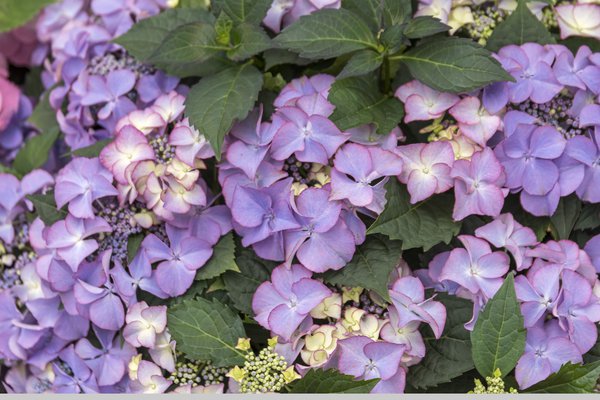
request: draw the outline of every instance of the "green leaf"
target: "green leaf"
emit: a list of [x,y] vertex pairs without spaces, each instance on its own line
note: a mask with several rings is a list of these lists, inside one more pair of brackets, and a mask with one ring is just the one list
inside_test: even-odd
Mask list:
[[[585,363],[589,363],[593,362],[600,361],[600,342],[597,341],[593,347],[587,353],[583,355],[583,359]],[[600,336],[600,325],[596,324],[597,332],[599,338]]]
[[176,341],[178,350],[184,353],[188,358],[196,360],[211,360],[214,367],[224,367],[241,364],[244,360],[244,353],[235,348],[239,338],[246,337],[241,318],[232,310],[214,298],[212,302],[201,298],[197,299],[185,301],[180,304],[174,306],[168,310],[168,327],[171,334]]
[[451,29],[451,27],[443,23],[437,18],[429,16],[419,16],[411,20],[404,31],[405,36],[411,39],[415,39],[422,38],[434,35],[438,33],[445,32]]
[[383,18],[385,27],[390,27],[401,24],[407,21],[412,15],[412,4],[411,0],[383,0]]
[[600,227],[600,204],[584,204],[574,227],[574,229],[579,230],[596,229],[594,228]]
[[401,258],[401,243],[396,241],[390,241],[386,237],[379,235],[368,236],[366,241],[358,247],[351,261],[343,268],[337,271],[329,271],[322,275],[325,282],[351,287],[360,287],[374,291],[385,300],[389,301],[388,285],[390,273],[394,270]]
[[144,238],[144,234],[138,234],[130,236],[129,236],[127,240],[127,260],[129,264],[131,263],[137,254],[138,251]]
[[361,380],[356,380],[352,375],[345,375],[336,370],[332,369],[322,370],[324,369],[310,369],[304,377],[292,385],[291,393],[361,393],[365,394],[370,392],[379,381],[381,379]]
[[296,54],[287,50],[283,49],[269,49],[264,52],[263,56],[265,63],[265,72],[276,66],[287,64],[293,64],[302,66],[310,63],[312,61],[304,59],[300,57]]
[[473,361],[479,373],[483,376],[493,376],[494,371],[499,368],[503,377],[511,372],[516,365],[524,350],[525,346],[526,332],[518,301],[516,297],[513,274],[509,274],[493,298],[489,300],[484,309],[479,315],[471,336]]
[[238,265],[240,272],[235,272],[229,271],[222,275],[225,286],[229,296],[238,310],[248,315],[253,315],[251,304],[254,293],[260,284],[270,279],[271,272],[278,265],[276,263],[258,258],[252,250],[244,247],[238,246],[236,252],[236,264]]
[[597,38],[587,37],[573,36],[559,42],[559,44],[562,44],[566,46],[574,53],[578,51],[580,47],[584,46],[588,46],[591,50],[591,51],[595,53],[600,52],[600,40],[596,39]]
[[69,153],[69,155],[74,156],[80,157],[93,158],[98,157],[103,148],[107,146],[113,139],[104,139],[97,142],[91,145],[86,147],[80,148]]
[[233,28],[233,22],[231,18],[226,14],[222,12],[218,17],[215,23],[216,41],[219,44],[226,46],[230,45],[231,37],[231,32]]
[[169,33],[161,44],[148,60],[151,63],[168,71],[171,64],[201,63],[211,58],[220,52],[228,49],[228,47],[221,45],[216,42],[216,34],[215,29],[212,24],[201,22],[195,22],[180,26]]
[[[431,329],[423,329],[422,333],[426,348],[426,355],[420,363],[409,368],[407,380],[414,387],[418,389],[425,389],[449,382],[474,368],[471,351],[470,333],[464,328],[464,324],[468,322],[472,316],[473,305],[471,301],[442,293],[436,295],[435,300],[443,303],[446,308],[447,315],[444,330],[439,340],[435,338]],[[472,379],[469,385],[473,385]]]
[[329,93],[328,98],[336,107],[330,118],[342,131],[358,126],[371,123],[376,125],[378,134],[387,134],[399,124],[404,115],[403,105],[397,98],[383,95],[379,90],[377,77],[370,75],[369,76],[353,77],[337,80],[333,84]]
[[342,8],[352,12],[357,15],[368,25],[372,32],[376,34],[378,33],[382,25],[382,20],[383,0],[342,0]]
[[274,40],[281,46],[297,53],[302,57],[312,59],[332,58],[358,50],[370,48],[376,50],[378,49],[377,40],[365,22],[354,13],[344,9],[323,9],[312,14],[304,16],[294,23],[283,30]]
[[234,47],[227,52],[227,54],[233,61],[242,61],[266,50],[272,47],[271,39],[263,29],[259,27],[247,24],[243,24],[236,27],[232,32],[232,36]]
[[143,19],[134,24],[129,31],[114,40],[118,44],[124,47],[128,52],[141,61],[146,62],[160,46],[170,33],[177,28],[183,25],[198,22],[203,22],[209,24],[213,24],[215,20],[214,16],[201,8],[193,8],[191,9],[169,9],[153,17]]
[[593,393],[600,375],[600,360],[586,365],[568,363],[562,366],[559,371],[551,375],[546,379],[525,390],[526,393]]
[[257,25],[261,23],[273,1],[269,0],[214,0],[210,3],[213,8],[213,12],[217,15],[222,12],[225,12],[236,24],[247,23]]
[[487,42],[486,48],[495,52],[504,46],[512,44],[521,45],[527,42],[535,42],[543,45],[556,43],[551,34],[544,25],[530,10],[527,6],[527,1],[519,0],[517,7],[508,17],[494,29],[493,33]]
[[38,12],[48,5],[57,1],[55,0],[2,0],[0,3],[0,32],[6,32],[25,24],[36,16]]
[[438,37],[425,40],[415,47],[407,52],[390,58],[402,61],[408,68],[412,76],[427,85],[439,91],[457,93],[472,91],[494,82],[515,80],[501,66],[499,62],[492,57],[490,52],[469,39],[454,37],[436,38]]
[[386,196],[387,202],[385,209],[367,231],[368,234],[381,233],[394,240],[402,240],[402,246],[403,250],[422,247],[426,251],[440,242],[449,243],[452,238],[458,234],[463,223],[454,221],[452,217],[453,201],[452,196],[448,194],[437,195],[416,204],[410,204],[410,196],[405,185],[400,184],[396,179],[391,179],[386,185],[387,192]]
[[356,76],[364,75],[375,70],[380,67],[383,61],[383,56],[373,50],[367,49],[359,51],[352,55],[352,56],[346,65],[337,77],[339,79]]
[[263,82],[263,76],[252,64],[245,64],[236,67],[230,68],[218,74],[204,78],[199,83],[192,87],[186,99],[186,115],[194,126],[207,137],[216,154],[216,158],[220,161],[221,149],[225,135],[231,128],[234,122],[244,119],[253,107],[256,101]]
[[551,227],[553,235],[556,240],[568,239],[575,225],[581,211],[581,202],[574,194],[567,197],[564,197],[560,199],[557,209],[554,214],[550,217],[552,225]]
[[239,269],[236,263],[235,256],[235,245],[232,232],[222,237],[213,248],[213,254],[206,264],[198,270],[195,279],[198,280],[206,280],[214,278],[221,275],[227,271],[232,271],[239,272]]
[[210,0],[179,0],[178,7],[181,8],[200,8],[206,10],[208,9],[210,4]]
[[33,204],[35,208],[35,214],[37,214],[47,227],[58,221],[66,218],[68,213],[63,209],[57,209],[57,208],[54,196],[54,192],[49,192],[45,194],[40,194],[28,195],[26,196]]
[[42,166],[46,163],[49,153],[60,133],[60,129],[56,119],[56,111],[51,107],[48,97],[50,92],[46,92],[38,104],[29,118],[28,121],[40,131],[40,134],[29,139],[17,154],[13,163],[13,168],[23,176],[33,170]]

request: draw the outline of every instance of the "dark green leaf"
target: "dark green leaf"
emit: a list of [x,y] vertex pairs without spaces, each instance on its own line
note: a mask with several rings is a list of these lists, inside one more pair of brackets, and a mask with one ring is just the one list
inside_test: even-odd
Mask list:
[[600,41],[595,38],[587,37],[573,36],[559,42],[559,43],[567,46],[574,54],[578,51],[580,47],[584,46],[588,46],[594,53],[600,52]]
[[40,134],[29,139],[17,154],[13,163],[13,168],[22,175],[24,175],[31,171],[44,165],[48,158],[51,149],[59,136],[60,130],[59,126],[56,120],[56,111],[51,108],[48,98],[49,94],[47,91],[38,104],[29,118],[28,121],[40,131]]
[[244,360],[244,353],[235,348],[239,338],[246,337],[242,321],[236,313],[215,299],[211,302],[201,298],[185,301],[168,309],[168,327],[171,334],[176,341],[178,350],[184,353],[188,358],[196,360],[211,360],[214,367],[224,367],[241,364]]
[[215,23],[216,42],[221,45],[228,46],[231,41],[231,32],[233,28],[233,22],[231,18],[226,14],[222,12],[218,17]]
[[600,360],[592,363],[584,365],[570,363],[563,365],[559,371],[551,375],[543,381],[525,390],[528,393],[593,393],[600,375]]
[[234,61],[241,61],[251,57],[272,47],[271,39],[262,28],[247,24],[243,24],[233,29],[232,36],[234,47],[228,51],[227,55]]
[[206,10],[208,9],[210,4],[210,0],[179,0],[178,7],[183,8],[200,8]]
[[192,87],[186,99],[186,114],[192,124],[206,136],[215,151],[216,157],[220,161],[221,149],[225,135],[231,128],[234,122],[245,118],[256,102],[263,80],[262,74],[251,64],[246,64],[231,68],[212,76],[202,79],[199,83]]
[[348,77],[364,75],[375,70],[381,66],[383,60],[383,56],[372,50],[367,49],[359,51],[352,55],[352,56],[346,65],[337,77],[339,79]]
[[600,227],[600,204],[584,204],[582,208],[576,223],[574,229],[578,230],[582,230],[593,229]]
[[411,39],[415,39],[422,38],[434,35],[438,33],[445,32],[451,29],[450,26],[443,23],[438,19],[430,16],[420,16],[411,20],[404,31],[405,36]]
[[536,235],[537,238],[540,242],[544,239],[547,233],[551,222],[549,217],[537,217],[523,210],[519,199],[519,195],[510,195],[505,199],[505,204],[503,209],[503,213],[510,212],[519,223],[532,229]]
[[[583,359],[585,363],[590,363],[598,361],[600,361],[600,342],[597,341],[593,347],[583,356]],[[597,332],[599,339],[600,337],[600,326],[596,324]]]
[[412,5],[411,0],[383,0],[383,13],[384,25],[387,27],[404,23],[412,16]]
[[222,12],[225,12],[236,24],[247,23],[257,25],[261,23],[273,1],[269,0],[214,0],[210,3],[213,8],[213,12],[217,15]]
[[383,0],[342,0],[342,8],[348,10],[361,17],[363,21],[367,24],[373,33],[377,34],[382,26],[382,22]]
[[516,365],[525,348],[526,331],[515,291],[513,274],[509,273],[503,284],[493,298],[489,300],[484,309],[479,315],[474,328],[471,333],[472,355],[474,363],[479,373],[483,376],[493,376],[494,371],[499,368],[503,377],[511,372]]
[[183,64],[199,64],[210,59],[219,53],[228,49],[228,46],[219,45],[216,41],[216,33],[213,25],[205,22],[194,22],[177,27],[168,34],[155,52],[150,57],[148,61],[160,68],[164,69],[168,72],[173,64],[176,66]]
[[417,46],[405,53],[392,57],[401,61],[406,64],[412,76],[427,85],[439,91],[458,93],[465,92],[480,88],[494,82],[514,80],[491,55],[489,51],[469,39],[454,37],[447,37],[443,38],[433,38],[425,40]]
[[364,21],[354,13],[344,9],[323,9],[312,14],[304,16],[294,23],[283,30],[275,39],[278,44],[297,53],[303,58],[317,59],[332,58],[358,50],[370,48],[376,50],[378,49],[377,41],[374,35]]
[[194,8],[190,9],[173,9],[167,10],[155,16],[138,21],[127,33],[113,40],[118,44],[124,47],[128,52],[141,61],[146,62],[155,52],[170,33],[178,27],[187,24],[195,22],[201,22],[213,24],[215,20],[214,16],[201,8]]
[[55,0],[2,0],[0,3],[0,32],[6,32],[25,24],[36,16],[36,14],[46,6],[57,1]]
[[306,375],[301,379],[293,384],[291,389],[291,393],[361,393],[365,394],[370,392],[380,379],[364,380],[356,380],[353,376],[341,374],[339,371],[332,369],[322,370],[324,369],[310,369]]
[[[418,389],[425,389],[449,382],[474,368],[471,351],[470,333],[464,328],[464,324],[468,322],[472,316],[473,305],[471,301],[446,294],[438,293],[435,300],[443,303],[446,308],[447,315],[444,330],[440,339],[435,338],[430,328],[422,331],[426,349],[425,357],[420,363],[409,368],[407,380],[414,387]],[[470,380],[470,387],[473,387],[473,380]]]
[[254,293],[260,284],[270,279],[271,271],[278,265],[276,263],[262,259],[256,256],[252,249],[244,248],[238,245],[236,253],[236,264],[238,265],[240,272],[235,272],[229,271],[222,275],[225,286],[229,296],[238,310],[248,315],[253,315],[251,304]]
[[144,238],[144,234],[138,234],[130,236],[129,235],[127,242],[127,260],[129,264],[131,263],[137,254],[142,242]]
[[386,196],[387,202],[385,209],[367,231],[368,234],[379,233],[383,234],[394,240],[402,240],[403,250],[422,247],[426,251],[440,242],[449,243],[452,238],[457,235],[462,224],[461,222],[455,222],[452,218],[453,200],[451,195],[447,194],[437,195],[416,204],[410,204],[410,196],[405,185],[400,184],[396,179],[391,179],[386,185],[387,192]]
[[557,240],[568,239],[579,216],[581,209],[581,202],[574,194],[567,197],[561,198],[556,211],[551,217],[553,235]]
[[198,270],[195,279],[198,280],[206,280],[214,278],[221,275],[227,271],[231,271],[240,272],[235,260],[235,245],[232,234],[230,233],[222,237],[214,247],[212,256],[205,265]]
[[37,214],[47,227],[60,220],[65,219],[68,213],[65,210],[57,208],[53,192],[49,192],[45,194],[28,195],[27,197],[33,204],[35,208],[35,214]]
[[80,157],[93,158],[98,157],[103,148],[107,146],[113,139],[105,139],[97,142],[91,145],[86,147],[80,148],[71,152],[70,155]]
[[264,51],[263,55],[265,62],[265,70],[269,70],[275,66],[286,64],[305,65],[309,64],[310,60],[303,59],[296,54],[287,50],[283,49],[272,49]]
[[555,43],[554,39],[541,21],[531,12],[527,6],[527,2],[523,0],[519,0],[516,10],[511,13],[508,18],[497,26],[488,40],[486,46],[490,50],[495,52],[508,44],[521,45],[528,42],[535,42],[542,45]]
[[378,134],[387,134],[399,124],[404,115],[403,105],[398,99],[381,94],[378,88],[378,81],[376,76],[368,76],[354,77],[337,80],[332,86],[328,98],[336,107],[330,118],[342,131],[358,126],[371,123],[376,125]]
[[360,287],[374,291],[384,299],[389,301],[388,284],[390,274],[398,264],[401,257],[402,247],[400,242],[396,241],[392,241],[381,235],[374,235],[368,237],[366,241],[358,247],[352,259],[342,270],[326,272],[323,276],[325,282],[351,287]]

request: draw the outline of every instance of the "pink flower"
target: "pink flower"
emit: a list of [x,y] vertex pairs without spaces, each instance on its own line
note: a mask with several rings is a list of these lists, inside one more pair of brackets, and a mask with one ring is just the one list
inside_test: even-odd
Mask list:
[[406,123],[413,121],[421,120],[425,121],[435,119],[443,116],[445,112],[459,101],[459,97],[452,94],[439,92],[425,85],[418,81],[414,80],[401,86],[396,90],[395,95],[404,103],[405,107],[406,115],[404,119]]
[[485,146],[487,142],[498,130],[501,126],[501,121],[500,117],[494,115],[490,115],[480,102],[479,98],[475,97],[466,97],[453,106],[449,112],[457,121],[462,134],[481,146]]

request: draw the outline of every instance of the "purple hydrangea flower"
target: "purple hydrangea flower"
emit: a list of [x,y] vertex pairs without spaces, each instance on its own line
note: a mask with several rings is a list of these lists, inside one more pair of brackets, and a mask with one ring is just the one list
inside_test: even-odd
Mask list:
[[279,336],[285,341],[289,341],[293,333],[305,319],[309,318],[310,311],[325,299],[331,295],[331,291],[319,281],[311,279],[312,272],[300,265],[295,264],[289,268],[284,265],[279,266],[272,271],[271,281],[263,282],[257,289],[252,300],[252,308],[255,314],[255,320],[262,326]]
[[558,297],[560,285],[560,267],[550,265],[543,268],[531,271],[527,276],[522,275],[515,277],[515,289],[517,294],[517,298],[521,301],[521,312],[524,318],[525,328],[532,328],[547,312],[551,312],[556,304]]
[[414,80],[401,86],[396,90],[395,95],[404,103],[406,114],[404,120],[406,123],[414,121],[424,121],[438,118],[444,115],[444,113],[458,102],[459,98],[457,95],[439,92],[425,85],[418,81]]

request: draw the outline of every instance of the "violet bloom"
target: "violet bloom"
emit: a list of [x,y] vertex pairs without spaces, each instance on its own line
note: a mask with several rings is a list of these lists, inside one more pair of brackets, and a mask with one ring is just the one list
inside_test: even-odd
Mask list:
[[94,332],[100,346],[100,349],[94,345],[86,338],[79,340],[75,346],[75,352],[93,372],[96,377],[99,386],[106,386],[118,383],[126,373],[127,367],[131,357],[135,355],[135,349],[127,343],[123,343],[122,339],[117,331],[109,331],[95,328]]
[[100,217],[96,217],[88,219],[80,219],[68,214],[66,219],[55,222],[47,231],[45,235],[47,242],[48,248],[56,250],[56,254],[62,258],[71,268],[75,272],[80,263],[88,256],[98,249],[98,244],[96,240],[90,237],[99,233],[106,232],[110,232],[112,229],[104,219]]
[[503,206],[505,197],[509,192],[502,188],[505,178],[503,169],[491,149],[486,147],[481,151],[472,155],[471,160],[457,160],[454,164],[451,175],[455,180],[455,201],[453,215],[454,220],[461,220],[472,214],[481,215],[498,216]]
[[600,202],[600,130],[597,129],[591,139],[585,136],[577,136],[569,140],[566,146],[566,154],[583,165],[585,169],[585,174],[583,180],[576,191],[578,197],[587,202],[596,203]]
[[577,243],[567,240],[560,241],[549,241],[545,243],[541,243],[534,248],[525,250],[527,256],[536,258],[532,269],[544,268],[550,265],[557,265],[561,270],[567,270],[576,271],[586,278],[591,285],[596,281],[596,272],[591,260],[586,252],[580,248]]
[[279,33],[281,29],[291,24],[296,21],[302,16],[310,14],[318,10],[331,8],[335,9],[339,8],[341,4],[341,0],[274,0],[266,15],[263,20],[264,25],[271,29],[274,33]]
[[133,303],[137,302],[137,290],[138,288],[160,298],[165,298],[169,296],[158,286],[155,278],[152,274],[152,267],[145,250],[140,249],[132,261],[127,267],[127,272],[120,262],[116,261],[114,266],[111,270],[111,274],[117,290],[120,296]]
[[119,330],[124,324],[125,314],[122,300],[118,294],[109,274],[110,255],[110,251],[106,251],[100,257],[100,264],[96,266],[97,272],[91,275],[86,276],[85,279],[79,278],[74,286],[73,292],[78,305],[78,310],[81,315],[85,315],[97,326],[103,329],[114,331]]
[[532,258],[525,254],[525,250],[530,246],[535,246],[538,242],[535,234],[531,228],[524,226],[517,222],[511,213],[500,215],[491,222],[475,230],[475,236],[486,240],[498,248],[505,248],[510,252],[514,259],[518,271],[528,268],[532,262]]
[[248,246],[261,241],[276,233],[284,230],[297,228],[300,226],[296,221],[292,213],[290,205],[292,179],[286,179],[275,183],[270,187],[259,190],[248,187],[237,186],[234,192],[231,207],[232,216],[235,222],[243,228],[239,230],[243,235],[242,244]]
[[138,161],[155,159],[154,151],[148,142],[144,134],[132,126],[124,126],[116,135],[115,140],[105,147],[101,152],[99,156],[100,161],[104,167],[111,171],[116,181],[122,184],[126,185],[128,182],[125,171],[129,165]]
[[540,269],[530,271],[526,276],[520,275],[515,278],[515,288],[518,300],[521,301],[521,312],[524,318],[524,324],[526,328],[531,328],[544,316],[546,312],[551,312],[556,303],[559,294],[560,276],[561,271],[559,267],[550,265]]
[[165,331],[167,322],[167,306],[154,306],[150,307],[144,300],[143,302],[136,303],[129,307],[126,317],[126,325],[123,331],[123,337],[128,343],[135,347],[142,347],[153,348],[155,344],[158,335]]
[[311,279],[312,272],[300,265],[296,264],[289,268],[284,265],[280,265],[273,270],[270,281],[264,282],[258,287],[253,297],[252,306],[256,321],[262,326],[280,337],[285,341],[289,341],[294,332],[306,318],[310,318],[310,311],[333,293],[325,285],[318,281]]
[[597,335],[596,323],[600,321],[600,300],[593,292],[592,287],[586,279],[576,272],[565,270],[562,273],[562,286],[561,297],[554,313],[558,316],[560,327],[569,333],[569,338],[577,347],[581,354],[585,354],[593,347],[597,340]]
[[[543,46],[536,43],[526,43],[520,46],[512,45],[503,47],[498,53],[497,57],[506,71],[511,74],[516,81],[497,84],[484,89],[484,104],[488,110],[494,112],[498,110],[498,104],[515,103],[521,103],[529,99],[538,104],[546,103],[559,93],[563,88],[556,79],[551,66],[556,55]],[[489,108],[487,102],[495,104]],[[502,86],[508,90],[499,90]]]
[[273,123],[281,124],[273,139],[271,146],[272,157],[277,160],[284,160],[294,154],[299,161],[326,164],[336,151],[348,139],[348,134],[341,132],[333,122],[324,116],[315,114],[309,115],[303,109],[295,107],[281,107],[273,116]]
[[78,218],[94,218],[94,210],[92,206],[92,202],[97,199],[108,196],[115,196],[119,193],[112,185],[112,174],[102,166],[97,158],[75,158],[60,171],[56,179],[55,192],[55,196],[57,207],[60,208],[69,203],[69,213]]
[[584,250],[589,256],[595,268],[596,272],[600,273],[600,235],[596,235],[589,240],[585,245]]
[[492,298],[502,284],[504,275],[509,271],[509,257],[503,252],[497,251],[493,253],[487,241],[471,236],[461,234],[458,238],[466,249],[458,248],[452,250],[444,266],[439,278],[441,280],[447,280],[455,282],[459,284],[473,294],[483,294],[486,299]]
[[552,336],[547,329],[539,326],[528,329],[525,349],[524,353],[518,361],[515,372],[515,376],[520,388],[525,389],[545,379],[553,373],[558,371],[563,364],[570,362],[575,364],[582,362],[581,354],[576,347],[568,339],[558,336]]
[[379,196],[374,193],[373,182],[383,177],[399,175],[402,171],[402,161],[398,156],[391,152],[375,147],[368,147],[358,144],[350,143],[343,146],[335,155],[334,167],[331,171],[331,200],[338,200],[347,199],[353,206],[364,207],[380,214],[383,210],[376,200]]
[[114,110],[119,110],[120,116],[136,109],[135,104],[125,95],[131,91],[135,85],[136,77],[132,71],[126,70],[116,70],[108,73],[105,77],[96,75],[88,76],[87,83],[86,93],[82,94],[81,104],[85,106],[90,106],[98,104],[103,104],[102,108],[98,111],[98,118],[102,120],[106,120],[112,115]]
[[457,121],[461,133],[474,142],[484,147],[488,141],[498,130],[501,126],[501,120],[499,116],[494,115],[490,115],[488,111],[482,105],[478,97],[469,96],[462,99],[448,111]]
[[389,321],[384,324],[380,332],[380,336],[385,342],[399,344],[406,346],[405,355],[419,359],[425,357],[426,353],[426,347],[419,329],[420,325],[420,321],[416,321],[410,322],[399,328],[399,321],[400,317],[396,308],[392,306],[388,307]]
[[55,393],[99,393],[99,387],[95,375],[82,359],[76,354],[74,345],[71,345],[59,353],[60,361],[53,362],[52,366],[55,376],[52,388]]
[[0,197],[0,238],[7,243],[12,243],[15,233],[13,223],[13,219],[18,215],[25,211],[24,202],[26,195],[32,194],[47,186],[51,185],[54,181],[51,175],[45,171],[41,170],[35,170],[24,176],[20,181],[15,176],[8,174],[0,173],[0,185],[2,188],[2,194]]
[[276,108],[287,106],[296,106],[298,101],[305,97],[314,96],[316,93],[325,99],[327,99],[329,91],[335,79],[333,76],[325,74],[317,74],[310,77],[304,76],[290,81],[281,91],[273,103]]
[[580,2],[579,4],[570,4],[566,3],[555,7],[557,21],[560,29],[561,40],[571,36],[581,36],[594,38],[600,41],[600,6],[597,4]]
[[295,255],[304,266],[314,272],[323,272],[330,269],[340,269],[351,260],[355,250],[355,243],[354,236],[340,217],[342,203],[337,201],[330,201],[330,192],[328,186],[321,188],[308,188],[297,196],[292,206],[297,215],[296,219],[300,226],[296,229],[289,229],[284,233],[286,260],[291,263]]
[[341,372],[359,379],[366,380],[379,378],[380,380],[370,393],[404,393],[406,374],[404,367],[399,365],[406,348],[404,345],[382,342],[376,342],[371,339],[364,336],[355,336],[343,340],[339,340],[337,346],[339,353],[338,367]]
[[206,159],[215,155],[208,141],[205,136],[192,126],[190,126],[187,118],[182,121],[177,123],[169,135],[169,144],[176,147],[175,148],[176,157],[190,166],[195,167],[198,165],[197,159]]
[[411,203],[415,204],[420,201],[424,200],[435,194],[444,192],[453,187],[454,183],[450,175],[452,167],[454,163],[454,152],[451,144],[446,141],[438,141],[429,143],[418,143],[399,146],[396,151],[400,156],[403,162],[403,167],[402,172],[399,177],[400,182],[407,184],[407,188],[411,196]]
[[555,74],[558,81],[565,86],[571,86],[585,91],[588,89],[597,95],[600,90],[600,67],[592,63],[590,59],[592,52],[588,46],[580,46],[575,56],[566,48],[561,53],[557,55],[553,68]]
[[404,103],[406,114],[404,120],[406,123],[414,121],[425,121],[435,119],[443,116],[445,112],[457,103],[460,99],[457,95],[439,92],[431,88],[416,80],[414,80],[401,86],[396,90],[395,95]]
[[163,377],[163,373],[157,365],[149,361],[141,360],[136,373],[136,379],[130,381],[130,388],[133,393],[139,393],[152,394],[163,393],[172,385],[172,381]]
[[398,317],[397,328],[401,328],[414,321],[426,322],[431,328],[436,338],[440,337],[444,329],[446,318],[446,310],[443,304],[432,299],[434,298],[425,299],[425,291],[421,282],[417,277],[407,276],[398,279],[393,284],[389,292],[392,302],[396,308]]
[[150,263],[160,262],[155,272],[156,282],[161,290],[173,297],[183,294],[192,285],[197,270],[203,266],[212,254],[212,248],[209,243],[197,237],[190,236],[188,229],[178,229],[167,223],[166,228],[169,246],[153,234],[148,235],[142,243],[142,247],[146,252]]

